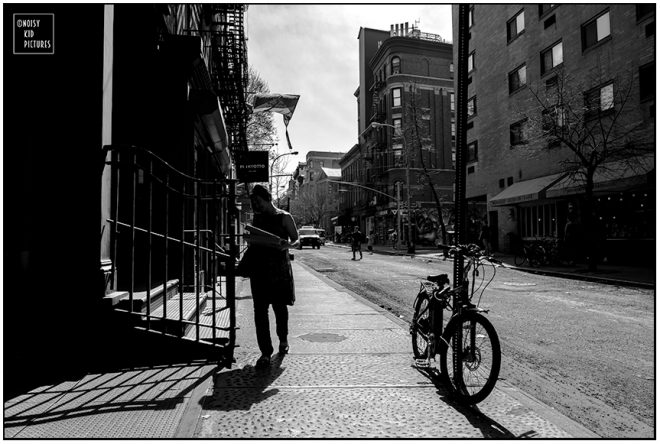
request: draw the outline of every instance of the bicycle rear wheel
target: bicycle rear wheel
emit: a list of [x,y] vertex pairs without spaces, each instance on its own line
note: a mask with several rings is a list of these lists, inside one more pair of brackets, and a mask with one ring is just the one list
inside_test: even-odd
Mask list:
[[501,350],[498,337],[494,328],[488,319],[476,312],[465,312],[452,321],[443,334],[443,345],[440,351],[441,377],[444,383],[460,403],[473,405],[483,401],[491,392],[494,388],[499,374],[501,362]]
[[430,347],[429,344],[429,340],[431,330],[429,312],[430,297],[425,293],[420,293],[415,302],[413,320],[411,325],[412,345],[413,353],[415,358],[418,359],[426,358]]

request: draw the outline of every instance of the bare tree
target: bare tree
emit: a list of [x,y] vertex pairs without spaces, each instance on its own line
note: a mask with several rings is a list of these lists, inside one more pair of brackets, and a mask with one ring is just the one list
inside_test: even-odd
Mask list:
[[291,201],[291,213],[299,226],[306,225],[310,225],[319,226],[325,215],[335,212],[335,204],[327,193],[321,192],[316,185],[308,184],[303,186],[298,194],[296,199]]
[[653,153],[654,148],[653,131],[640,115],[639,106],[633,98],[634,77],[631,71],[612,78],[605,78],[600,69],[596,69],[596,77],[570,77],[564,70],[559,70],[553,80],[541,86],[530,85],[527,89],[532,99],[532,106],[521,113],[526,121],[526,138],[525,150],[550,150],[565,149],[567,156],[561,163],[564,170],[568,172],[571,180],[584,189],[584,205],[582,213],[582,221],[588,238],[586,246],[590,269],[596,268],[598,241],[595,236],[599,229],[595,216],[594,178],[597,173],[608,173],[616,164],[620,170],[622,164],[630,170],[640,171],[645,167],[644,156]]
[[424,120],[424,115],[425,111],[418,106],[417,91],[416,85],[412,85],[410,93],[410,98],[405,109],[408,124],[404,124],[403,130],[405,139],[411,146],[405,148],[411,151],[405,154],[408,156],[416,151],[424,174],[417,179],[420,184],[429,186],[431,190],[436,206],[443,244],[447,245],[448,243],[446,227],[444,221],[444,217],[449,217],[451,213],[450,209],[443,206],[444,199],[440,197],[436,189],[431,173],[426,164],[424,151],[431,153],[432,149],[431,140],[428,128],[422,128],[421,122]]

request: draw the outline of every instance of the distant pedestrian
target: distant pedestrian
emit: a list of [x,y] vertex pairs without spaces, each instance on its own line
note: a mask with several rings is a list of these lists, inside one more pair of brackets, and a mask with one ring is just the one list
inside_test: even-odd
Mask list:
[[579,240],[579,227],[573,215],[569,215],[564,230],[564,256],[569,266],[575,264],[577,257],[577,252]]
[[363,240],[363,235],[358,226],[355,226],[351,238],[352,252],[353,256],[352,260],[356,260],[356,252],[360,252],[359,253],[361,261],[362,257],[361,244]]
[[479,239],[484,248],[486,256],[489,256],[491,252],[490,228],[488,225],[486,218],[481,227]]
[[390,237],[392,244],[392,248],[395,249],[397,248],[397,232],[395,231],[393,231],[390,236]]
[[367,248],[369,252],[370,255],[374,254],[373,253],[373,247],[375,235],[373,231],[367,236]]

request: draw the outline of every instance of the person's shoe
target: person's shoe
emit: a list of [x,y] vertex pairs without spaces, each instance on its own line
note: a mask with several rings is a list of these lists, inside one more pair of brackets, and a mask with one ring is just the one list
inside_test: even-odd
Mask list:
[[258,369],[262,369],[266,368],[270,366],[270,356],[262,355],[257,361],[255,367]]
[[287,354],[289,350],[289,345],[287,344],[280,344],[279,349],[279,354],[282,355]]
[[351,260],[355,261],[357,259],[353,258]]

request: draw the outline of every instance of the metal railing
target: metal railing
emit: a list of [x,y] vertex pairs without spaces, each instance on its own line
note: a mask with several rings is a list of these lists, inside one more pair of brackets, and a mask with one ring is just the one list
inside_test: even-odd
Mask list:
[[191,176],[178,170],[148,150],[138,146],[104,146],[104,166],[111,166],[110,216],[106,221],[110,228],[110,253],[112,264],[110,287],[114,294],[122,294],[113,306],[116,311],[128,314],[134,327],[164,335],[172,336],[222,349],[221,360],[228,368],[232,365],[235,342],[235,268],[237,253],[237,210],[235,204],[235,181],[215,179],[209,180]]

